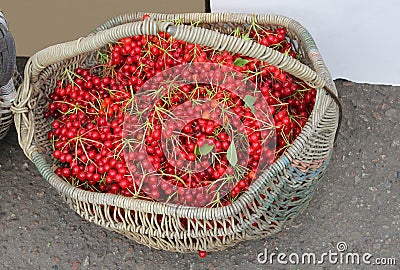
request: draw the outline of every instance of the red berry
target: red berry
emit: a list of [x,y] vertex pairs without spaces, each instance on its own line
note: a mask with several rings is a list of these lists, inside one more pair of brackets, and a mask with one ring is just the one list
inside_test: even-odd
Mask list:
[[202,250],[201,249],[198,253],[200,258],[205,258],[207,256],[207,252]]

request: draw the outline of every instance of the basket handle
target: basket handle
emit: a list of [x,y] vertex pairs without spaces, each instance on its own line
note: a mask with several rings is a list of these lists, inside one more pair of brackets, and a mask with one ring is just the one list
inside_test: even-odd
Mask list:
[[[225,50],[240,54],[267,62],[283,70],[304,81],[314,88],[323,88],[334,100],[338,106],[341,115],[341,105],[336,93],[326,85],[326,81],[313,70],[309,67],[298,60],[268,47],[252,41],[220,33],[216,31],[188,25],[174,25],[169,21],[160,22],[151,17],[144,20],[121,25],[105,30],[98,32],[94,35],[79,39],[74,41],[52,46],[35,54],[32,60],[33,67],[31,71],[31,77],[32,81],[36,81],[40,72],[46,67],[59,61],[74,57],[82,53],[86,53],[100,48],[112,42],[115,42],[124,37],[135,35],[155,35],[160,31],[168,32],[173,38],[205,46],[211,47],[217,50]],[[339,127],[341,120],[339,119]]]
[[186,25],[175,25],[171,22],[157,22],[152,18],[148,18],[144,20],[125,24],[101,31],[93,35],[77,39],[77,40],[51,46],[40,51],[32,56],[31,81],[36,81],[38,74],[44,69],[50,65],[76,56],[83,53],[87,53],[100,48],[110,43],[115,42],[124,37],[135,35],[155,35],[160,31],[168,32],[172,37],[186,42],[199,44],[199,45],[211,47],[217,50],[225,50],[261,60],[269,63],[301,79],[306,82],[311,86],[317,88],[324,88],[326,81],[313,70],[298,60],[268,47],[252,41],[220,33],[216,31],[194,26]]
[[[296,59],[250,40],[246,40],[207,29],[188,25],[175,25],[169,21],[157,21],[151,17],[141,21],[137,21],[116,26],[76,40],[51,46],[40,51],[33,55],[28,61],[25,68],[25,77],[23,82],[20,86],[18,100],[15,101],[12,110],[15,114],[15,121],[19,131],[22,124],[26,127],[18,135],[21,146],[29,158],[35,147],[31,144],[33,137],[31,115],[27,115],[30,99],[30,97],[34,90],[32,84],[38,82],[40,73],[46,68],[51,65],[74,57],[100,49],[110,43],[116,42],[120,39],[128,36],[141,35],[156,35],[159,31],[168,32],[174,38],[188,42],[211,47],[217,50],[225,50],[268,62],[304,81],[314,88],[323,88],[334,100],[338,104],[341,116],[341,105],[335,93],[327,87],[324,79],[313,70]],[[21,145],[21,140],[24,141]]]

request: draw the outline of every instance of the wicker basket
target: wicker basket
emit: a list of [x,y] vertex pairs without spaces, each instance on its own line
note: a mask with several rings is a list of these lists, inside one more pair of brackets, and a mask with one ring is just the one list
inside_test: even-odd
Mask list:
[[[268,236],[281,230],[282,226],[302,212],[308,204],[320,179],[328,165],[340,119],[340,105],[336,97],[337,93],[335,86],[311,36],[300,24],[289,18],[276,15],[254,15],[221,13],[207,14],[150,14],[151,19],[142,20],[144,13],[126,14],[112,19],[86,37],[70,42],[49,47],[32,56],[26,65],[24,81],[20,89],[18,99],[12,109],[15,114],[15,122],[18,133],[19,142],[27,157],[32,160],[44,177],[62,196],[71,208],[86,220],[122,234],[140,243],[158,249],[182,252],[191,252],[200,250],[215,251],[231,246],[240,241]],[[250,188],[231,205],[217,208],[200,208],[147,201],[109,194],[104,194],[85,191],[74,187],[56,175],[51,168],[51,146],[46,134],[51,129],[50,120],[43,118],[43,113],[49,102],[49,94],[66,67],[73,69],[78,66],[93,66],[98,62],[96,50],[123,37],[144,34],[155,34],[159,31],[168,31],[177,39],[238,53],[260,59],[275,65],[310,84],[317,89],[317,97],[315,107],[309,120],[299,136],[292,145],[270,168],[254,181]],[[287,28],[292,42],[296,44],[298,51],[302,56],[302,63],[273,50],[249,41],[222,34],[230,34],[237,28],[254,21],[262,25]],[[173,25],[178,18],[185,25]],[[294,195],[299,200],[292,202]],[[182,226],[182,220],[186,221],[186,226]],[[196,22],[196,26],[191,26],[191,22]]]
[[7,21],[4,16],[3,12],[0,9],[0,140],[5,137],[9,129],[12,122],[12,113],[10,110],[12,103],[16,97],[16,93],[15,86],[19,84],[21,80],[18,72],[16,68],[16,56],[14,40],[12,34],[8,30],[8,26]]

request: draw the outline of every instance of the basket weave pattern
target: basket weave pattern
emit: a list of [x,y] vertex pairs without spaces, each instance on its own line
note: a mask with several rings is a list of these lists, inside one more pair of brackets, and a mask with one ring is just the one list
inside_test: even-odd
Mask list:
[[[108,229],[122,234],[138,242],[154,248],[182,252],[191,252],[199,250],[221,250],[240,241],[268,236],[279,231],[285,223],[295,217],[305,209],[311,199],[317,184],[328,166],[340,117],[339,107],[332,96],[337,94],[335,86],[314,42],[309,34],[301,25],[289,18],[276,15],[255,15],[220,13],[208,14],[150,14],[152,19],[142,20],[143,12],[121,16],[110,20],[88,36],[74,41],[56,45],[43,50],[31,57],[26,65],[24,81],[20,88],[18,99],[12,108],[14,113],[19,142],[27,157],[32,160],[44,177],[62,196],[69,206],[85,219]],[[50,120],[42,118],[49,102],[49,95],[67,67],[73,69],[79,66],[91,67],[99,63],[97,51],[123,37],[144,34],[155,34],[159,31],[169,31],[175,38],[253,57],[270,63],[303,80],[317,89],[317,99],[312,115],[293,145],[265,172],[231,205],[217,208],[200,208],[159,203],[109,194],[103,194],[85,191],[74,187],[57,176],[52,169],[51,146],[46,133],[51,129]],[[302,62],[255,43],[223,34],[231,34],[236,28],[254,22],[271,28],[286,27],[292,43],[302,56]],[[174,25],[177,20],[183,21],[183,25]],[[298,199],[292,202],[293,196]],[[196,26],[190,26],[194,21]]]
[[12,122],[12,114],[10,110],[12,103],[16,96],[15,85],[17,83],[20,81],[19,73],[17,71],[16,66],[15,47],[14,40],[11,34],[8,30],[8,23],[2,11],[0,9],[0,139],[4,138],[7,133]]
[[4,93],[0,93],[0,140],[4,138],[8,132],[13,120],[13,115],[11,111],[11,107],[13,102],[17,95],[16,88],[21,83],[22,79],[21,75],[18,71],[16,67],[15,68],[13,77],[8,84],[2,87]]

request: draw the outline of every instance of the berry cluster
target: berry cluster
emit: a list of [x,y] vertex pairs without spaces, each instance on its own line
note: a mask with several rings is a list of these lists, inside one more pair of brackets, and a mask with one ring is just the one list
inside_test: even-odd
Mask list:
[[[95,67],[66,70],[64,78],[57,83],[44,116],[52,119],[52,129],[47,136],[52,142],[57,174],[75,186],[88,190],[202,207],[212,207],[229,204],[250,186],[251,182],[289,146],[300,133],[314,106],[317,91],[299,79],[266,62],[225,51],[216,51],[210,48],[174,39],[166,33],[162,32],[154,36],[137,36],[127,37],[110,46],[108,51],[98,52],[102,64]],[[242,38],[247,38],[293,57],[298,57],[287,35],[285,28],[269,29],[252,23],[247,29],[238,29],[232,34]],[[182,80],[171,82],[171,69],[179,70]],[[253,83],[250,91],[240,93],[240,83]],[[218,70],[215,66],[223,66],[226,70]],[[194,66],[195,70],[185,69],[189,65]]]
[[[258,102],[254,101],[254,105],[245,104],[249,96],[242,100],[238,95],[220,87],[209,88],[203,85],[192,86],[188,85],[178,86],[174,83],[162,97],[155,102],[154,110],[144,117],[146,122],[139,120],[143,116],[142,111],[148,109],[148,102],[142,102],[152,93],[147,91],[143,92],[134,104],[134,108],[126,119],[124,127],[125,134],[124,138],[131,141],[126,152],[128,168],[132,165],[133,169],[142,168],[135,173],[136,184],[140,186],[144,192],[151,195],[153,199],[195,206],[210,206],[215,203],[228,203],[239,195],[240,191],[247,190],[259,169],[274,161],[274,152],[270,146],[272,139],[262,139],[262,134],[271,133],[271,125],[267,127],[266,123],[271,123],[267,117],[258,111],[252,112],[252,108],[259,106],[265,101],[260,95]],[[200,77],[207,76],[207,71],[214,70],[208,65]]]

